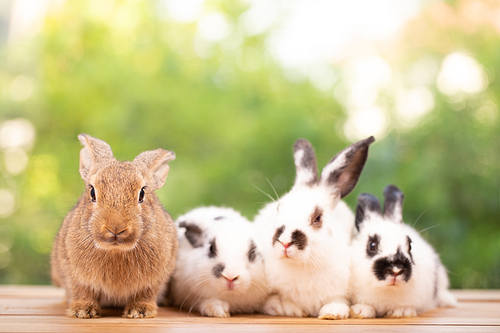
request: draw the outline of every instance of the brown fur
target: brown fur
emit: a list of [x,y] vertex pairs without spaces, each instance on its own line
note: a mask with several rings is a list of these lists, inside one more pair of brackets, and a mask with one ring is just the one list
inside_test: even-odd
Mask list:
[[[132,162],[119,162],[114,158],[110,147],[102,141],[81,133],[78,137],[84,146],[80,154],[80,172],[86,185],[86,190],[75,207],[66,216],[54,242],[51,258],[51,272],[53,283],[57,286],[64,287],[69,305],[68,316],[79,318],[92,318],[99,317],[101,310],[100,306],[125,306],[123,317],[133,318],[154,317],[157,312],[156,297],[166,285],[174,269],[178,246],[174,222],[163,208],[153,191],[163,186],[168,172],[168,162],[175,158],[174,153],[160,149],[142,153]],[[145,193],[143,202],[138,202],[142,187]],[[93,203],[90,192],[93,186],[96,199]]]

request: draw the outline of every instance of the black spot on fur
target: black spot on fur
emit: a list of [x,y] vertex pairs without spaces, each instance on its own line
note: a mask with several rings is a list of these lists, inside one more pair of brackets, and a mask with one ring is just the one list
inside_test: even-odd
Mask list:
[[398,249],[397,253],[395,255],[378,259],[374,263],[372,267],[373,272],[377,279],[381,281],[385,280],[389,276],[394,276],[393,269],[395,266],[401,270],[400,275],[404,275],[403,276],[404,281],[408,282],[411,277],[412,273],[412,265],[409,259]]
[[219,278],[222,276],[222,272],[224,271],[225,267],[225,265],[221,263],[220,263],[216,265],[215,265],[212,270],[213,275]]
[[274,245],[278,240],[281,235],[284,231],[285,230],[285,226],[284,225],[282,226],[276,230],[275,235],[274,233],[272,245],[274,246]]
[[202,229],[197,225],[193,223],[189,223],[185,221],[183,221],[179,223],[179,227],[182,227],[186,229],[185,234],[186,237],[190,243],[194,248],[202,247],[203,246],[205,241],[204,238],[204,233]]
[[299,172],[299,169],[304,169],[310,171],[312,175],[311,179],[307,181],[307,185],[313,186],[317,181],[317,166],[315,154],[310,142],[304,139],[299,139],[295,142],[294,147],[294,154],[301,150],[304,152],[302,158],[299,163],[299,165],[296,165],[297,173]]
[[[329,174],[326,180],[326,184],[330,186],[335,186],[339,188],[341,197],[342,198],[349,194],[353,189],[357,183],[357,182],[365,164],[368,154],[368,146],[375,140],[372,135],[368,138],[360,141],[348,147],[349,151],[345,155],[345,161],[344,165],[333,171]],[[330,164],[341,154],[346,150],[343,150],[336,155],[328,164]]]
[[381,211],[381,207],[379,202],[377,198],[370,194],[366,193],[361,193],[358,197],[358,202],[356,211],[355,224],[357,230],[359,231],[361,223],[364,221],[368,212],[373,212],[379,214],[377,215],[382,215]]
[[367,256],[371,258],[375,256],[379,251],[380,237],[378,234],[374,234],[373,236],[369,236],[368,242],[367,243],[366,252]]
[[294,230],[291,236],[291,240],[290,245],[296,245],[299,250],[304,250],[307,245],[307,237],[303,232],[299,230]]
[[322,227],[323,221],[323,209],[319,208],[321,207],[316,206],[315,209],[311,215],[310,220],[310,225],[315,229],[319,229]]
[[213,219],[215,220],[221,220],[225,218],[225,216],[218,216]]
[[256,258],[257,254],[257,249],[255,244],[253,240],[251,240],[250,243],[250,247],[247,255],[250,262],[254,262]]
[[208,255],[209,258],[213,258],[217,256],[217,251],[216,242],[215,238],[210,241],[210,245]]

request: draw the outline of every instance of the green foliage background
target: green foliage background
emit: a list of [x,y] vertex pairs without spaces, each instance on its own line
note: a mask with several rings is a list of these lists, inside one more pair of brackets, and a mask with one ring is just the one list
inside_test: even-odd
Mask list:
[[[22,117],[34,123],[37,137],[27,171],[14,177],[2,169],[1,188],[9,188],[16,193],[18,208],[14,214],[0,220],[0,241],[12,243],[0,256],[9,256],[9,264],[0,270],[0,283],[31,284],[49,284],[49,256],[52,240],[64,217],[85,188],[78,173],[79,144],[77,134],[84,132],[109,142],[119,160],[131,160],[142,151],[162,147],[176,152],[167,183],[157,194],[174,218],[192,208],[203,205],[223,205],[233,207],[251,219],[268,199],[256,187],[272,194],[267,178],[281,195],[290,189],[294,179],[292,145],[298,137],[308,138],[315,148],[320,169],[340,150],[350,144],[341,131],[347,112],[331,91],[320,91],[307,81],[289,81],[280,66],[265,49],[266,33],[244,39],[242,45],[232,50],[215,44],[208,59],[199,58],[193,47],[197,24],[182,24],[157,18],[155,2],[116,1],[113,17],[97,10],[91,1],[67,1],[61,9],[47,16],[40,34],[27,44],[14,46],[4,43],[0,52],[0,85],[6,87],[19,72],[33,75],[36,83],[35,93],[24,102],[11,101],[5,92],[0,98],[0,121]],[[401,129],[391,123],[388,134],[372,145],[367,163],[357,187],[345,200],[354,209],[358,193],[369,192],[381,197],[382,188],[390,183],[398,185],[406,194],[404,217],[407,223],[417,222],[416,226],[438,251],[448,270],[454,288],[500,288],[500,186],[499,179],[500,124],[497,105],[499,97],[500,39],[492,27],[485,25],[471,32],[459,24],[442,26],[434,18],[436,7],[422,11],[403,31],[403,36],[395,46],[381,50],[382,56],[402,72],[420,57],[428,55],[441,60],[450,52],[465,51],[474,55],[488,72],[490,84],[484,92],[466,99],[458,105],[432,87],[436,102],[435,109],[411,129]],[[236,21],[248,4],[235,1],[207,1],[209,7],[225,13]],[[13,48],[20,48],[34,55],[21,66],[7,66],[6,60]],[[495,114],[486,123],[478,118],[476,110],[486,98],[495,104]],[[461,2],[452,1],[446,8],[457,16]],[[245,70],[245,62],[256,60],[259,65],[256,70]],[[222,67],[227,75],[217,76]]]

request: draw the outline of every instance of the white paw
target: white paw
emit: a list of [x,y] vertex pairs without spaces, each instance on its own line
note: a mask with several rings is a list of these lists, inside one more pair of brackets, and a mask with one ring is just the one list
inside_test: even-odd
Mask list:
[[330,303],[325,305],[320,309],[318,317],[320,319],[345,319],[349,317],[349,306],[343,303]]
[[279,296],[275,295],[271,295],[266,301],[263,307],[263,313],[268,315],[277,316],[284,316],[284,312],[282,304],[279,298]]
[[399,318],[404,317],[416,317],[417,313],[415,308],[407,307],[409,308],[398,308],[391,310],[386,313],[385,317]]
[[200,313],[204,316],[216,317],[225,318],[230,317],[229,309],[229,305],[228,303],[215,298],[214,298],[203,301],[199,307]]
[[282,303],[283,309],[285,316],[294,317],[303,317],[307,316],[307,314],[303,312],[301,308],[299,308],[296,304],[289,302],[285,301],[283,302]]
[[358,319],[372,318],[376,317],[376,312],[374,308],[370,305],[364,304],[356,304],[352,306],[351,306],[349,314],[351,318],[360,318]]

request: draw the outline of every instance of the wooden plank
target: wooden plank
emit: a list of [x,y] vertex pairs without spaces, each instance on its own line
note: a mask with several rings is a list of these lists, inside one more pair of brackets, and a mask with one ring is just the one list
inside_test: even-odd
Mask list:
[[90,320],[77,320],[65,316],[66,305],[62,302],[64,295],[63,290],[48,286],[0,286],[0,332],[44,332],[67,331],[81,332],[90,330],[94,332],[188,332],[252,332],[257,331],[278,332],[305,332],[309,331],[320,332],[328,331],[345,332],[362,332],[366,331],[381,332],[396,332],[417,330],[423,332],[500,332],[500,290],[453,290],[460,302],[457,308],[443,308],[429,311],[416,318],[392,319],[377,319],[365,320],[351,319],[335,321],[320,320],[316,318],[294,318],[259,315],[238,315],[225,319],[203,317],[196,313],[188,313],[174,308],[160,307],[157,318],[132,320],[120,317],[122,309],[104,309],[102,318]]

